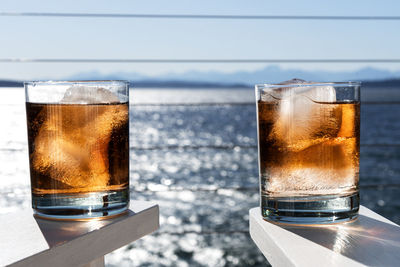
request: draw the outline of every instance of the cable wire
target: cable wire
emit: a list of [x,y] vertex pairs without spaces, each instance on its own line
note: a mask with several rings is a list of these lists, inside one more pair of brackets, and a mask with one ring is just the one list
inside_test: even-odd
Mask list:
[[65,13],[43,12],[0,12],[0,16],[38,17],[67,17],[74,18],[78,17],[83,18],[134,18],[157,19],[216,19],[220,20],[224,19],[235,20],[364,20],[362,21],[369,20],[394,21],[400,20],[400,16],[324,16],[302,15],[303,16],[289,15],[232,15],[210,14],[140,14],[118,13]]
[[114,59],[110,59],[102,58],[104,59],[76,58],[52,58],[54,59],[46,58],[0,58],[0,63],[400,63],[400,58],[388,59],[379,58],[375,59]]

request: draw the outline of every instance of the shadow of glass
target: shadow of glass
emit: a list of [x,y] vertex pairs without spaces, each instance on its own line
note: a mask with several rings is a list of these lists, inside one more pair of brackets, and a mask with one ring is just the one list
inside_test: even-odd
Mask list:
[[358,220],[350,223],[325,226],[313,227],[287,226],[282,227],[291,232],[329,249],[336,253],[339,253],[351,259],[369,266],[398,266],[400,259],[400,227],[380,221],[359,214]]
[[89,233],[93,231],[101,229],[103,227],[116,222],[122,220],[127,217],[131,216],[136,213],[130,210],[129,210],[122,215],[113,218],[101,220],[77,221],[48,220],[40,218],[34,216],[34,220],[35,219],[40,229],[50,248],[65,243],[81,236]]

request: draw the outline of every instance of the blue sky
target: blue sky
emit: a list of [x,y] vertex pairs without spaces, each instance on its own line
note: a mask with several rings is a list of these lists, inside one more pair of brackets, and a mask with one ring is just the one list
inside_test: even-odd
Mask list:
[[[218,58],[222,59],[237,58],[312,58],[400,58],[400,38],[399,31],[400,21],[307,21],[265,20],[203,20],[108,18],[70,18],[16,17],[0,16],[0,58],[174,58],[178,59],[193,58]],[[107,13],[195,14],[272,15],[357,15],[400,16],[400,1],[224,1],[49,1],[1,1],[0,12],[60,12]],[[189,70],[233,72],[239,70],[255,70],[265,67],[265,64],[117,64],[27,63],[0,63],[0,79],[61,79],[83,71],[98,71],[105,73],[122,71],[127,72],[138,72],[148,75],[157,75],[171,72],[182,73]],[[280,64],[280,67],[313,70],[352,70],[367,66],[400,71],[400,64]]]

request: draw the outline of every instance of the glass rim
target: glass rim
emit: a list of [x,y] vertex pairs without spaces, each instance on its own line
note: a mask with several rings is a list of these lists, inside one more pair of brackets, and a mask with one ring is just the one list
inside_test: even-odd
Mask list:
[[325,86],[346,87],[352,87],[361,86],[362,82],[356,81],[349,81],[347,82],[315,82],[297,83],[293,83],[283,84],[271,83],[257,84],[256,83],[255,88],[259,89],[262,88],[272,88],[270,89],[278,88],[293,87],[297,88],[306,87],[318,87]]
[[115,84],[119,84],[130,85],[130,81],[124,80],[38,80],[36,81],[27,81],[23,82],[24,86],[31,85],[42,85],[61,84],[97,84],[95,83],[102,84],[111,84],[109,85]]
[[[60,104],[86,104],[79,101],[75,100],[70,103],[64,102],[60,102],[64,97],[66,92],[71,88],[103,89],[110,91],[115,94],[118,98],[118,103],[129,103],[130,82],[123,80],[53,80],[41,80],[37,81],[24,81],[25,101],[27,103]],[[89,101],[94,104],[107,103],[110,101],[108,101],[97,99],[93,99],[93,101]],[[88,94],[98,95],[98,91],[92,91]],[[111,101],[116,103],[117,101]]]

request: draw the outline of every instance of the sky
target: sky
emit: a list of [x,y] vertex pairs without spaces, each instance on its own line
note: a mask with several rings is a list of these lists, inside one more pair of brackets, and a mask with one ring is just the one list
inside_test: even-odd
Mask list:
[[[260,59],[264,58],[279,59],[302,58],[312,59],[327,58],[382,58],[389,59],[400,58],[400,36],[399,31],[400,21],[356,21],[274,20],[219,20],[120,18],[84,18],[0,16],[0,59],[17,58],[64,58],[171,59],[186,59],[190,58],[205,59]],[[231,0],[207,1],[150,1],[31,1],[25,0],[17,1],[1,0],[0,12],[117,13],[154,14],[211,14],[234,15],[313,15],[400,16],[400,1],[370,1],[366,0],[360,1],[237,1]],[[251,71],[263,68],[267,64],[232,63],[228,64],[204,63],[181,64],[98,63],[0,63],[0,79],[62,79],[81,72],[97,71],[105,74],[119,72],[136,72],[151,76],[169,73],[183,73],[191,70],[232,72],[237,71]],[[368,66],[391,70],[400,70],[400,63],[350,64],[300,64],[286,63],[277,65],[286,69],[291,68],[307,70],[325,70],[332,71],[353,70]]]

